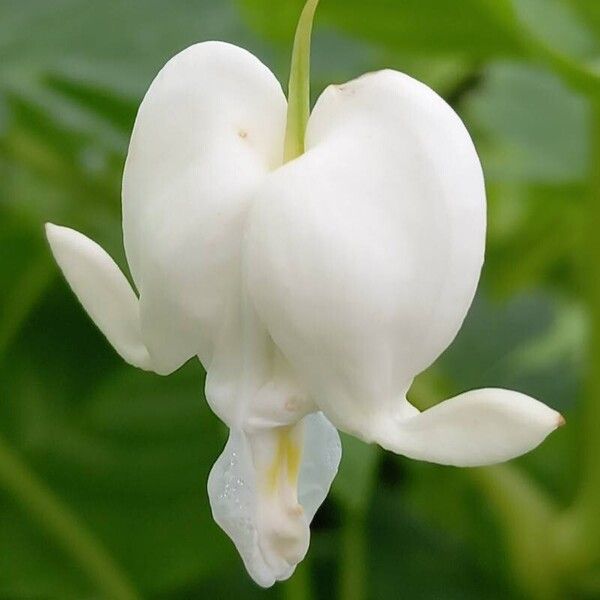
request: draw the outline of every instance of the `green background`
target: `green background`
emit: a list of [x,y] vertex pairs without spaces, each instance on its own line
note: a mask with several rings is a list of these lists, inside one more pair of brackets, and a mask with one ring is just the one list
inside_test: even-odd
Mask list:
[[414,385],[410,399],[422,407],[474,386],[503,386],[531,394],[564,413],[569,423],[528,456],[495,468],[462,470],[409,461],[344,437],[344,459],[333,490],[314,521],[310,554],[291,581],[264,592],[249,580],[231,543],[210,518],[206,490],[207,473],[226,440],[226,431],[202,400],[204,371],[194,362],[167,379],[144,373],[122,363],[83,312],[52,262],[41,228],[46,220],[75,227],[99,242],[124,266],[120,224],[120,176],[136,109],[150,81],[169,57],[197,40],[222,39],[248,48],[286,82],[292,36],[302,2],[289,0],[105,0],[0,0],[0,599],[194,598],[371,599],[599,599],[600,587],[600,69],[600,1],[589,0],[321,0],[314,31],[312,81],[315,96],[330,82],[342,82],[368,71],[392,66],[423,80],[446,98],[464,119],[478,147],[486,175],[489,219],[487,259],[477,297],[457,341]]

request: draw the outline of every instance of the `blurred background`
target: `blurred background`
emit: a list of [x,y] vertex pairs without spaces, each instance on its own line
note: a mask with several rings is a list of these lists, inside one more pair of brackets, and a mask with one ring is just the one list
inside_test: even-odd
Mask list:
[[54,266],[41,229],[45,220],[75,227],[101,243],[125,269],[120,226],[120,177],[136,109],[153,76],[172,55],[198,40],[221,39],[249,48],[286,83],[292,37],[302,0],[0,0],[0,599],[129,599],[280,598],[285,600],[450,599],[599,599],[600,591],[600,70],[600,1],[589,0],[321,0],[313,41],[313,93],[371,70],[392,66],[424,81],[452,103],[471,131],[483,162],[489,195],[487,260],[476,300],[455,343],[415,384],[409,397],[422,408],[470,387],[503,386],[531,394],[564,413],[569,423],[530,455],[495,468],[462,470],[411,461],[346,438],[340,475],[314,523],[309,557],[289,582],[264,592],[250,581],[232,544],[211,519],[206,492],[207,474],[226,440],[226,431],[202,400],[204,374],[199,364],[189,364],[167,379],[125,366],[88,319]]

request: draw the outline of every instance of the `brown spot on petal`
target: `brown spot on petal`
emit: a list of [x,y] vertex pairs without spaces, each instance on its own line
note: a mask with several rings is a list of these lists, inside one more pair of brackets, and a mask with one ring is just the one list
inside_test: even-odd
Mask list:
[[285,403],[285,409],[288,411],[293,412],[297,410],[300,404],[300,399],[295,396],[291,396],[293,397],[288,398]]
[[562,414],[559,414],[558,416],[557,423],[557,427],[561,427],[565,425],[566,423],[566,421]]
[[243,129],[239,129],[238,132],[238,136],[242,139],[246,139],[248,135],[248,133],[247,131]]

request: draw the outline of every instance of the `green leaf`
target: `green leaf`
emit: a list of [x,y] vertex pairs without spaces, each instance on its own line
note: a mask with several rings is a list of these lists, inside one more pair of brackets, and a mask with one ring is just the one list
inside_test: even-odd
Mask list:
[[[512,34],[497,20],[484,0],[463,0],[459,3],[449,2],[445,0],[405,0],[398,2],[387,0],[375,0],[367,3],[357,0],[327,0],[319,9],[319,20],[330,27],[376,44],[402,52],[437,55],[446,54],[474,58],[500,54],[513,54],[520,49]],[[296,17],[303,0],[291,0],[273,3],[262,0],[242,0],[251,23],[261,31],[273,39],[289,43],[292,37]]]
[[558,77],[544,70],[518,63],[493,63],[485,72],[483,86],[469,98],[466,109],[468,119],[482,134],[487,143],[479,145],[487,180],[539,182],[556,184],[572,181],[580,181],[585,177],[589,152],[589,109],[586,101],[566,87]]
[[[503,556],[496,545],[497,539],[493,528],[487,520],[486,507],[461,481],[461,471],[420,463],[411,463],[410,469],[412,477],[418,477],[424,482],[419,500],[422,506],[415,506],[406,499],[413,486],[410,478],[392,488],[379,485],[374,500],[367,544],[367,566],[369,574],[369,598],[413,598],[455,600],[473,600],[480,599],[501,600],[518,597],[511,593],[510,581],[502,574]],[[431,518],[427,508],[435,504],[439,510],[439,519]],[[448,521],[460,522],[459,530],[448,526]],[[478,535],[485,545],[479,549],[474,538]],[[423,476],[423,471],[431,472],[430,476]],[[461,511],[459,515],[454,514],[455,508]],[[444,520],[443,526],[439,526],[439,520]]]
[[535,35],[539,41],[554,51],[574,58],[583,62],[597,56],[600,49],[599,38],[590,30],[582,15],[575,10],[572,4],[563,0],[510,0],[518,22],[525,28],[529,35]]
[[11,254],[5,253],[0,256],[0,285],[5,292],[0,298],[0,360],[18,333],[19,329],[54,278],[55,269],[51,263],[45,244],[41,244],[41,232],[30,231],[26,224],[7,216],[0,225],[0,244],[12,250]]
[[[202,393],[204,374],[196,362],[167,379],[141,372],[120,364],[66,289],[69,300],[64,309],[69,318],[57,321],[57,331],[62,328],[63,344],[52,328],[26,330],[9,354],[7,365],[1,371],[2,428],[32,469],[64,504],[80,518],[138,588],[148,593],[171,589],[187,582],[202,580],[227,564],[236,565],[241,577],[243,567],[236,560],[233,546],[212,520],[206,490],[207,473],[224,446],[224,430],[207,406]],[[0,537],[0,595],[46,595],[63,598],[80,597],[94,588],[55,540],[36,527],[25,506],[16,505],[0,489],[0,515],[11,522],[11,536]],[[37,320],[57,311],[46,302],[39,309]],[[95,362],[95,368],[82,368]]]

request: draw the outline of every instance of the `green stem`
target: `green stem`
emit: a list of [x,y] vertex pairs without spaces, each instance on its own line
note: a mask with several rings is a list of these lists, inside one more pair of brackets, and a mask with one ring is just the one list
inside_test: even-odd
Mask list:
[[579,504],[585,521],[584,528],[587,532],[589,549],[595,559],[600,555],[600,465],[600,233],[600,102],[592,103],[593,122],[591,129],[591,158],[589,166],[589,181],[590,187],[586,209],[583,214],[584,224],[583,228],[584,236],[583,262],[581,272],[586,290],[586,299],[589,317],[589,334],[586,373],[585,391],[583,400],[582,431],[580,438],[583,444],[582,455],[584,461],[582,486]]
[[564,597],[561,593],[561,573],[557,567],[553,535],[558,512],[547,496],[525,475],[510,465],[499,465],[491,467],[470,469],[466,472],[484,494],[502,530],[507,548],[507,554],[520,586],[529,598],[537,600],[557,600]]
[[345,512],[342,533],[339,590],[338,596],[344,600],[364,600],[366,596],[367,567],[366,536],[366,526],[364,513],[360,511],[349,511]]
[[310,50],[312,27],[314,16],[319,0],[307,0],[299,19],[294,40],[288,89],[288,103],[287,118],[284,147],[284,162],[288,162],[304,153],[304,136],[310,112]]
[[0,436],[0,486],[6,489],[14,498],[20,507],[27,510],[40,525],[80,566],[85,573],[96,585],[104,597],[114,600],[135,600],[139,597],[123,574],[99,543],[77,518],[44,483],[40,481],[4,439]]
[[307,556],[297,567],[291,579],[283,583],[282,588],[282,596],[284,600],[309,600],[313,597],[310,576],[310,566],[309,557]]

